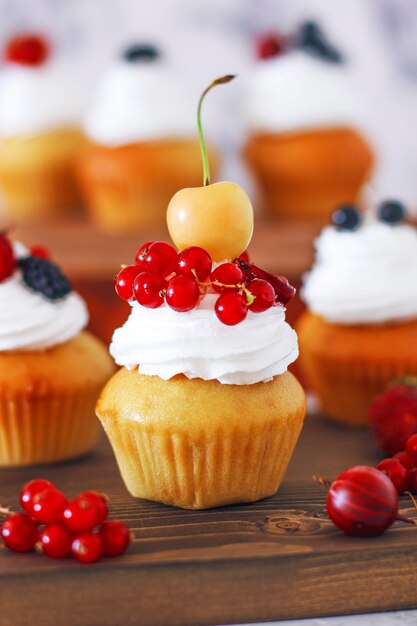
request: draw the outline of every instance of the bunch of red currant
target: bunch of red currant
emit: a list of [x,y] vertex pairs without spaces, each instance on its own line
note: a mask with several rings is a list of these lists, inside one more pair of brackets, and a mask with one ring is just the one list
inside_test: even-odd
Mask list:
[[130,544],[130,531],[124,522],[107,520],[109,511],[106,497],[96,491],[87,491],[68,501],[63,493],[50,482],[44,479],[35,479],[24,485],[20,495],[20,503],[25,513],[11,513],[3,509],[3,513],[9,513],[1,527],[1,536],[6,547],[13,551],[22,553],[31,551],[35,548],[50,558],[60,559],[72,556],[82,564],[96,563],[103,555],[111,557],[118,556],[124,553]]
[[249,262],[247,252],[232,262],[225,262],[213,268],[212,258],[203,248],[195,246],[187,248],[178,253],[173,246],[165,242],[159,241],[144,243],[137,251],[134,265],[125,266],[116,276],[115,287],[117,294],[126,301],[135,300],[144,307],[157,308],[165,302],[172,309],[179,312],[189,311],[197,305],[201,297],[208,293],[219,293],[215,306],[215,312],[219,320],[226,325],[234,325],[243,321],[249,310],[255,313],[264,312],[275,304],[285,306],[295,294],[295,290],[284,277],[271,274]]
[[385,473],[391,479],[399,494],[404,493],[407,489],[417,494],[417,434],[413,434],[406,442],[405,450],[398,452],[391,457],[383,460],[377,465],[377,469]]

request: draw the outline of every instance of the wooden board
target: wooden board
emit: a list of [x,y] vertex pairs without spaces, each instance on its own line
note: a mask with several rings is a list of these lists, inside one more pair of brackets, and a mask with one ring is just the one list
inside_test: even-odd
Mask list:
[[[36,476],[49,478],[71,495],[85,488],[105,490],[111,498],[112,516],[128,522],[136,537],[131,549],[124,557],[104,561],[94,566],[83,566],[71,561],[53,561],[35,554],[17,555],[0,549],[0,626],[24,626],[31,624],[76,626],[97,626],[226,624],[289,618],[296,618],[417,607],[417,528],[398,523],[382,537],[371,539],[355,539],[344,536],[328,521],[325,511],[325,491],[311,479],[314,473],[332,478],[348,466],[359,463],[376,463],[378,456],[367,432],[350,430],[309,417],[283,485],[277,495],[259,503],[198,512],[185,511],[131,498],[125,491],[108,445],[103,439],[97,451],[88,458],[52,467],[0,470],[0,502],[16,505],[16,495],[23,482]],[[402,497],[402,512],[414,516],[409,501]]]

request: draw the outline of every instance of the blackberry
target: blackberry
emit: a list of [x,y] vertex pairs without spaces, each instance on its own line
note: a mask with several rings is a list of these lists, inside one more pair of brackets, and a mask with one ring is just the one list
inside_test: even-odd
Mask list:
[[123,54],[124,61],[132,62],[143,61],[147,62],[156,60],[160,55],[160,54],[157,48],[151,45],[145,44],[133,44],[126,49]]
[[72,286],[69,280],[62,272],[59,267],[47,259],[29,256],[19,260],[19,265],[21,269],[24,281],[33,291],[42,293],[47,298],[51,300],[57,300],[62,298],[72,291]]
[[343,57],[340,52],[327,41],[323,32],[319,26],[314,21],[308,21],[301,25],[296,40],[297,47],[305,50],[314,56],[318,57],[333,63],[340,63],[343,61]]
[[404,206],[401,202],[393,200],[389,200],[381,203],[377,210],[378,219],[381,221],[391,225],[395,225],[400,223],[404,221],[406,212]]
[[359,211],[353,206],[347,205],[343,205],[334,212],[332,216],[332,223],[336,226],[337,230],[344,231],[354,231],[358,229],[361,224],[361,217]]

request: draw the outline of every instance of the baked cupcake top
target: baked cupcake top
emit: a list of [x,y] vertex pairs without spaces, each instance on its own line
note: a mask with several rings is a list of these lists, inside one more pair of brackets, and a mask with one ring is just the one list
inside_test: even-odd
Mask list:
[[0,351],[38,351],[66,342],[84,329],[88,322],[88,313],[85,303],[79,295],[73,292],[70,283],[55,264],[45,258],[45,250],[36,248],[32,252],[16,241],[12,246],[5,237],[1,235],[0,240]]
[[266,133],[299,131],[361,125],[363,113],[362,105],[353,85],[348,65],[338,51],[326,41],[322,32],[316,24],[309,22],[302,25],[298,32],[291,36],[281,37],[270,35],[259,40],[258,47],[259,60],[247,81],[247,90],[245,104],[245,114],[248,128],[253,132]]
[[177,139],[195,137],[195,130],[193,108],[178,80],[169,64],[160,58],[159,52],[152,46],[136,45],[128,48],[120,59],[114,62],[106,72],[99,87],[95,103],[86,121],[86,134],[95,142],[109,146],[118,146],[143,141],[163,139]]
[[0,69],[0,137],[31,136],[63,128],[80,127],[82,119],[84,106],[77,87],[78,81],[77,76],[69,64],[51,55],[47,42],[36,34],[13,38],[7,45],[3,55],[4,63]]
[[353,207],[344,207],[335,214],[336,225],[326,227],[316,241],[316,260],[311,272],[305,276],[302,297],[311,311],[336,324],[369,324],[400,321],[417,317],[417,229],[403,222],[403,211],[400,203],[389,201],[381,204],[376,217],[368,216],[363,219]]

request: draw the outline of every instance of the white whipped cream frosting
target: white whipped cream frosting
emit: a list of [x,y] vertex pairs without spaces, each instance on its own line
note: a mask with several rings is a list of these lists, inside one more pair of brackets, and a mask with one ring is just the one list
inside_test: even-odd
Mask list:
[[62,128],[80,127],[82,122],[84,107],[83,99],[80,95],[80,91],[77,76],[72,68],[65,62],[52,60],[39,67],[27,67],[12,63],[6,63],[0,72],[0,137],[31,136]]
[[326,227],[316,242],[316,261],[310,273],[306,275],[302,292],[302,296],[310,310],[333,323],[348,324],[367,324],[400,321],[417,317],[417,229],[405,224],[392,226],[370,219],[356,231],[338,231],[333,227]]
[[114,332],[110,352],[117,364],[132,370],[138,368],[139,373],[159,377],[166,380],[180,373],[191,379],[216,380],[224,384],[244,385],[270,381],[274,376],[283,374],[298,355],[298,345],[296,333],[285,320],[285,308],[273,307],[260,314],[250,312],[242,323],[232,326],[223,325],[215,316],[214,305],[218,296],[209,294],[204,297],[196,308],[186,313],[174,311],[164,304],[156,309],[148,309],[133,301],[131,314],[125,324]]
[[194,104],[187,97],[180,82],[173,73],[169,66],[162,61],[144,62],[128,62],[122,59],[114,63],[105,74],[99,87],[95,103],[87,118],[85,127],[86,133],[92,140],[103,145],[116,146],[143,141],[170,138],[196,137]]
[[[51,301],[41,294],[33,291],[24,283],[20,270],[17,269],[10,278],[0,283],[0,351],[37,351],[46,349],[65,342],[74,337],[84,329],[88,322],[88,313],[85,303],[79,295],[72,292],[61,300]],[[18,257],[26,256],[28,252],[26,248],[20,244],[15,244],[15,252]]]
[[345,64],[332,63],[315,57],[303,51],[292,51],[287,54],[258,62],[255,67],[247,83],[245,113],[248,129],[257,132],[287,132],[308,130],[317,128],[352,127],[362,126],[363,116],[363,105],[352,82],[349,70]]

